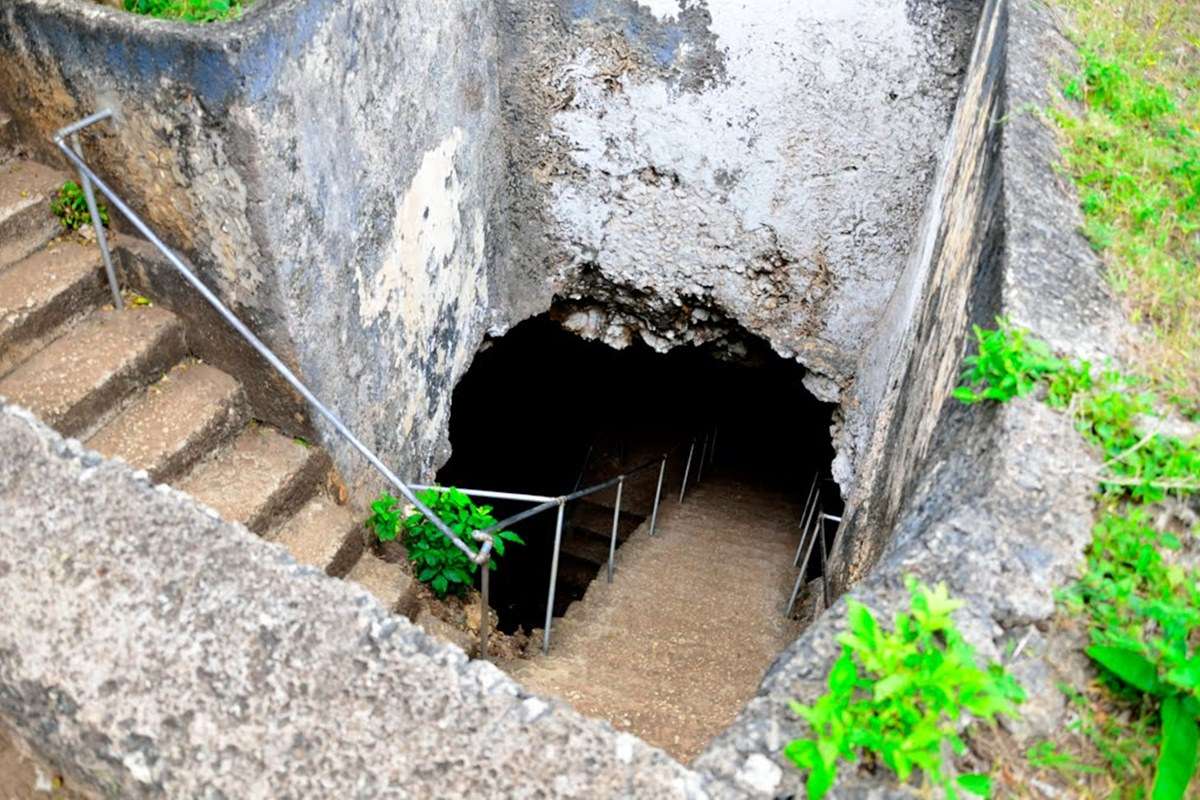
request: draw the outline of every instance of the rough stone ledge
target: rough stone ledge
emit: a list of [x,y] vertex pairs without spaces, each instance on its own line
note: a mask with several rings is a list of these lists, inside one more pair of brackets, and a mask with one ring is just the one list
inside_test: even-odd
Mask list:
[[531,696],[494,667],[427,636],[403,617],[388,615],[365,591],[297,565],[282,549],[220,519],[184,495],[54,433],[17,406],[0,403],[0,606],[0,716],[38,753],[76,782],[104,796],[137,797],[707,797],[702,779],[654,748],[553,701]]
[[[835,637],[844,630],[847,597],[866,603],[885,621],[909,604],[903,576],[914,575],[929,583],[945,581],[954,595],[968,601],[955,617],[980,656],[1001,661],[1007,643],[1023,643],[1009,666],[1029,693],[1021,721],[1007,726],[1017,741],[1028,742],[1058,729],[1066,709],[1053,676],[1076,665],[1067,647],[1047,630],[1055,611],[1053,592],[1076,575],[1093,528],[1092,475],[1100,464],[1066,417],[1029,397],[1003,406],[945,404],[940,411],[933,439],[876,566],[778,658],[765,677],[758,695],[692,767],[739,790],[759,789],[761,796],[803,796],[802,775],[781,756],[785,745],[805,730],[787,705],[792,697],[808,703],[823,693],[830,666],[841,650]],[[1063,352],[1100,361],[1118,355],[1131,333],[1104,284],[1100,264],[1077,233],[1082,221],[1072,186],[1055,178],[1053,167],[1059,157],[1054,133],[1032,109],[1048,106],[1056,76],[1073,57],[1050,10],[1036,0],[996,0],[1003,32],[1003,95],[1008,115],[1002,122],[998,175],[1003,247],[994,257],[998,280],[982,282],[976,308],[1004,314]],[[882,780],[863,780],[848,769],[831,796],[842,798],[898,798],[918,796],[917,790]]]

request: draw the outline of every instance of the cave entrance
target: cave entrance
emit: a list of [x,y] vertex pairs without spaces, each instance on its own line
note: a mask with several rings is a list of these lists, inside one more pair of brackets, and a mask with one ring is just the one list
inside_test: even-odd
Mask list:
[[[545,315],[524,321],[502,337],[486,343],[453,393],[449,433],[454,455],[436,477],[441,484],[475,489],[560,496],[615,476],[675,448],[664,482],[662,504],[677,502],[690,439],[708,436],[713,448],[701,464],[702,443],[698,443],[692,458],[691,481],[703,470],[704,480],[734,480],[776,490],[802,503],[815,473],[828,476],[833,454],[829,431],[834,405],[821,403],[801,384],[806,369],[773,353],[763,341],[749,334],[709,346],[680,346],[662,355],[640,342],[621,350],[574,335]],[[543,627],[553,548],[555,515],[552,510],[514,526],[528,545],[509,548],[491,582],[491,601],[503,632]],[[611,490],[568,504],[554,612],[560,617],[598,575],[603,580],[616,493]],[[651,514],[658,475],[657,466],[626,482],[622,499],[618,541],[625,541]],[[821,481],[826,510],[840,515],[841,502],[833,482]],[[529,508],[527,503],[491,502],[499,519]]]

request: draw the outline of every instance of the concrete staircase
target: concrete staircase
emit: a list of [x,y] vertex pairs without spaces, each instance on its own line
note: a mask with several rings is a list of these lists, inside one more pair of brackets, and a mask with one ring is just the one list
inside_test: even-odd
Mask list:
[[330,575],[360,581],[393,610],[402,605],[416,586],[403,565],[384,562],[365,550],[362,519],[328,493],[333,465],[326,451],[254,421],[243,386],[232,376],[195,358],[188,349],[188,332],[178,318],[165,308],[127,303],[125,311],[114,311],[97,247],[63,231],[50,211],[50,201],[68,175],[13,154],[14,136],[7,116],[0,112],[0,396],[34,411],[46,423],[105,455],[119,458],[196,497],[226,518],[286,547],[299,562],[317,567]]
[[687,762],[727,725],[756,692],[764,671],[801,630],[801,622],[786,620],[782,612],[795,574],[791,562],[799,537],[799,508],[788,498],[729,480],[706,480],[679,506],[673,499],[662,503],[656,538],[648,536],[648,523],[642,523],[618,552],[616,577],[610,585],[602,577],[593,582],[583,600],[573,604],[554,626],[550,654],[503,665],[529,689],[563,698],[584,713],[604,718]]

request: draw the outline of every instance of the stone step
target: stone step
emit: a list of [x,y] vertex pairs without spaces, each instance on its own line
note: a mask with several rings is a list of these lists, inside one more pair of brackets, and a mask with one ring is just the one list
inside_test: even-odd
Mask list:
[[211,366],[188,360],[176,366],[157,383],[148,387],[137,400],[95,434],[88,442],[89,446],[106,456],[117,457],[138,468],[146,470],[154,481],[164,482],[176,480],[199,460],[219,447],[245,425],[248,417],[244,393],[241,386],[234,378]]
[[346,580],[357,583],[369,591],[391,613],[407,613],[415,598],[418,584],[415,579],[402,564],[386,562],[379,558],[369,551],[365,551],[355,565],[346,576]]
[[0,165],[0,268],[16,263],[31,254],[63,229],[50,210],[50,201],[66,179],[65,174],[46,166],[25,160],[16,160]]
[[267,536],[269,540],[283,544],[297,562],[315,567],[334,577],[346,576],[359,561],[363,553],[362,520],[353,514],[348,507],[338,505],[327,497],[319,494],[310,500],[293,516],[289,518]]
[[0,381],[0,395],[31,410],[45,422],[68,436],[79,436],[102,423],[109,412],[135,391],[160,375],[185,355],[183,327],[175,316],[163,308],[128,308],[121,312],[102,309],[89,316],[80,326],[59,338],[14,369]]
[[562,552],[590,562],[596,565],[606,564],[608,559],[610,546],[609,540],[585,531],[580,531],[574,528],[564,534],[562,545]]
[[303,505],[323,483],[330,467],[329,457],[323,450],[300,443],[265,426],[252,423],[228,446],[198,466],[178,484],[178,488],[211,507],[227,520],[241,523],[251,530],[261,534]]
[[4,374],[28,354],[30,348],[53,334],[55,330],[69,320],[92,310],[105,300],[107,288],[98,249],[71,241],[63,240],[42,249],[0,273],[0,375]]
[[[605,506],[585,500],[579,500],[568,506],[568,526],[583,531],[590,531],[607,539],[611,536],[613,507]],[[618,539],[623,542],[646,519],[645,515],[628,511],[623,509],[618,519]]]

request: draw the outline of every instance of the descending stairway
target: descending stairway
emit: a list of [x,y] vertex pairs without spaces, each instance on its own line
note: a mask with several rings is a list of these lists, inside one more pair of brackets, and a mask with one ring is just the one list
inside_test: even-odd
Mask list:
[[119,313],[112,308],[98,249],[63,231],[49,210],[50,200],[67,175],[10,152],[15,144],[8,117],[0,111],[0,396],[27,408],[65,435],[77,438],[104,455],[117,457],[190,494],[231,520],[285,546],[298,561],[362,583],[394,610],[414,586],[403,565],[387,563],[364,551],[361,519],[326,493],[332,465],[327,452],[254,421],[240,381],[190,355],[187,330],[176,316],[162,307],[129,305]]
[[799,632],[800,623],[783,619],[782,610],[795,575],[791,563],[798,540],[799,509],[786,497],[733,481],[716,479],[693,489],[685,505],[664,501],[655,538],[643,523],[618,552],[616,577],[611,585],[600,577],[554,626],[550,654],[504,665],[519,680],[532,690],[561,697],[583,713],[599,716],[686,761],[696,756],[754,695],[765,669]]
[[[602,499],[598,502],[581,500],[571,504],[569,517],[564,527],[558,576],[559,590],[557,594],[555,614],[562,615],[573,598],[582,597],[597,575],[606,568],[609,555],[615,501]],[[645,519],[645,515],[628,510],[627,503],[618,516],[618,549]]]

